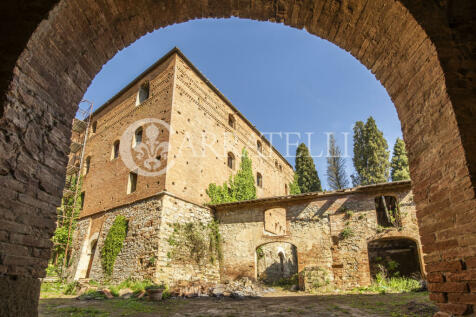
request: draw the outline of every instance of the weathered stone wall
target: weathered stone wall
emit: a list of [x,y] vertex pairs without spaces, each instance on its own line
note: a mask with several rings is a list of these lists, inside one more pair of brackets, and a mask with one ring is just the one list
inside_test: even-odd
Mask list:
[[[374,187],[353,189],[347,192],[327,193],[298,196],[280,199],[259,200],[232,204],[216,205],[217,217],[220,224],[220,231],[224,238],[224,251],[223,270],[224,278],[234,279],[241,276],[257,278],[255,254],[255,249],[266,242],[286,242],[296,245],[299,271],[309,268],[320,268],[329,272],[329,277],[335,287],[346,288],[367,285],[371,282],[367,246],[368,242],[378,239],[394,237],[403,237],[413,239],[419,246],[419,238],[415,208],[409,182],[397,184],[378,185]],[[403,228],[381,228],[377,224],[374,198],[380,195],[392,195],[398,198],[402,219]],[[265,213],[276,208],[286,208],[286,234],[276,235],[265,231]],[[343,238],[341,232],[347,227],[351,229],[351,236]]]
[[197,205],[175,197],[170,195],[164,195],[162,201],[163,205],[162,212],[162,222],[159,238],[160,244],[158,254],[157,268],[153,279],[159,282],[163,282],[168,285],[172,285],[179,281],[197,281],[214,282],[219,281],[219,264],[217,260],[213,263],[205,260],[203,265],[199,265],[191,259],[187,261],[176,261],[172,255],[173,248],[168,241],[174,230],[173,224],[202,223],[206,225],[213,220],[213,216],[212,211],[208,208]]
[[[118,215],[122,215],[129,221],[127,235],[124,241],[123,247],[116,259],[112,275],[110,278],[112,282],[119,282],[128,278],[139,279],[152,278],[155,271],[155,265],[159,247],[161,243],[159,239],[159,234],[162,218],[162,199],[157,197],[153,197],[128,205],[116,208],[104,214],[104,222],[98,236],[98,243],[93,259],[92,267],[89,278],[99,281],[103,281],[109,279],[105,274],[102,267],[100,253],[106,237],[115,219]],[[95,234],[91,232],[90,236]]]
[[[219,270],[218,261],[204,265],[197,265],[192,262],[177,262],[170,258],[171,247],[168,240],[173,231],[173,223],[191,223],[200,222],[208,225],[213,219],[210,209],[193,204],[166,193],[162,194],[127,205],[110,210],[102,215],[103,221],[100,226],[93,226],[93,216],[83,218],[79,221],[73,245],[73,262],[70,275],[76,279],[85,277],[91,255],[93,259],[89,278],[99,281],[109,280],[117,283],[128,278],[135,279],[152,279],[157,282],[162,282],[168,285],[172,285],[178,281],[200,280],[205,281],[219,281]],[[121,251],[116,258],[112,275],[108,278],[105,274],[102,267],[100,254],[106,237],[117,215],[122,215],[129,221],[127,234]],[[97,247],[94,255],[89,254],[92,242],[97,239]]]

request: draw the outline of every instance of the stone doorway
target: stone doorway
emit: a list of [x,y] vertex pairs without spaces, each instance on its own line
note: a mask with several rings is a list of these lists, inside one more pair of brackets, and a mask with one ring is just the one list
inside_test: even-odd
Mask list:
[[297,249],[293,244],[285,242],[272,242],[260,246],[256,249],[257,265],[257,279],[262,281],[268,284],[283,283],[287,280],[292,278],[298,271],[297,258]]
[[86,274],[86,278],[88,278],[90,277],[90,273],[94,259],[94,257],[96,250],[97,244],[97,240],[94,240],[91,245],[91,250],[89,256],[89,261],[87,270]]
[[394,238],[390,239],[382,239],[374,240],[368,243],[368,251],[370,271],[372,278],[375,278],[377,274],[383,272],[386,276],[391,277],[397,276],[417,278],[421,278],[422,275],[420,259],[417,245],[415,241],[407,238]]

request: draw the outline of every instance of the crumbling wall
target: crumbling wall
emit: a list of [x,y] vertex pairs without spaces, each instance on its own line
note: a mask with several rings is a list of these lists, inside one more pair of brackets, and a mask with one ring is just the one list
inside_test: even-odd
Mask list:
[[297,251],[295,246],[289,243],[283,242],[272,242],[259,246],[256,251],[257,261],[257,275],[258,279],[267,283],[275,283],[293,277],[293,275],[297,273],[298,268],[297,261]]

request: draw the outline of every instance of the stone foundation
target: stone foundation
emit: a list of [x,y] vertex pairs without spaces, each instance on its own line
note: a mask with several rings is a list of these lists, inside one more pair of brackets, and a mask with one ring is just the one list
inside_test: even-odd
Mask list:
[[[172,285],[179,281],[186,280],[218,281],[219,277],[218,263],[201,266],[185,263],[172,262],[173,259],[169,258],[171,248],[168,242],[169,237],[173,230],[173,223],[201,222],[207,224],[213,219],[210,209],[181,200],[167,193],[162,193],[154,197],[108,211],[98,218],[90,217],[80,219],[75,236],[71,277],[78,279],[88,277],[97,281],[118,283],[126,279],[151,279],[158,283]],[[114,220],[119,214],[129,219],[127,236],[124,241],[123,247],[116,259],[112,275],[106,276],[101,265],[101,250],[108,232]],[[97,240],[96,254],[91,254],[91,244]],[[88,276],[87,272],[92,256],[92,260]]]

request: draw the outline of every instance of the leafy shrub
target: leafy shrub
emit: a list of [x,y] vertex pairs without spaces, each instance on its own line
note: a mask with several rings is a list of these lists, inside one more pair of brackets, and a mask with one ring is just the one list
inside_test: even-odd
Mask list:
[[345,239],[347,239],[353,237],[355,234],[352,228],[348,227],[346,227],[341,231],[340,236],[340,238],[344,240]]
[[262,248],[262,246],[258,247],[256,250],[258,260],[259,259],[263,258],[264,256],[264,252]]
[[106,275],[112,275],[114,265],[116,257],[120,252],[127,234],[128,222],[124,216],[118,215],[114,221],[105,239],[103,247],[101,251],[101,260],[103,269]]

